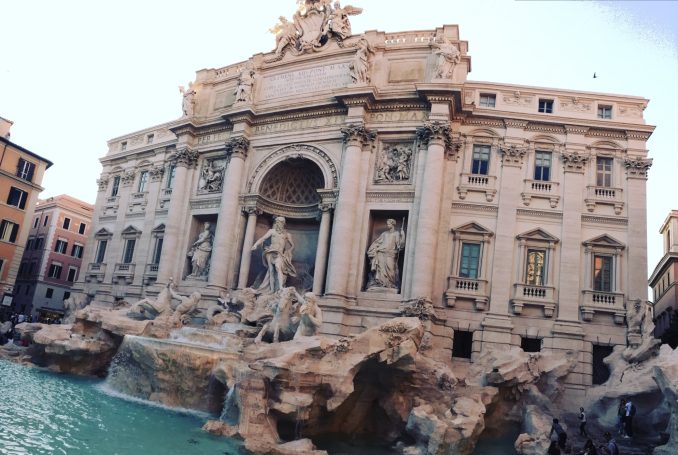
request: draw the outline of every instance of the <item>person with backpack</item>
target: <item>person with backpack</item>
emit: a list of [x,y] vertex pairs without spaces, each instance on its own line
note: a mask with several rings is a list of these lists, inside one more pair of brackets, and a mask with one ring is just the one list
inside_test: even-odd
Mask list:
[[607,444],[603,445],[600,445],[600,455],[620,455],[620,452],[616,442],[609,432],[604,432],[604,438]]
[[564,450],[566,446],[567,436],[566,432],[560,424],[558,418],[553,418],[553,422],[550,433],[550,438],[554,433],[557,435],[559,448]]
[[633,437],[633,419],[636,413],[636,408],[634,404],[633,404],[631,400],[627,400],[625,408],[626,412],[625,421],[625,429],[627,437]]
[[580,412],[579,417],[580,425],[579,429],[580,433],[580,436],[588,437],[588,435],[586,429],[586,425],[587,421],[585,412],[583,407],[580,407]]

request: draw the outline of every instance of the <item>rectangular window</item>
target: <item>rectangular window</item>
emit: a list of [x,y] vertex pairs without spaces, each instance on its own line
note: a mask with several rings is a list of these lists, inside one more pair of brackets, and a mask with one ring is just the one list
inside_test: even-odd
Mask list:
[[70,218],[66,217],[65,217],[62,225],[63,229],[68,230],[70,226],[70,222],[71,222]]
[[126,151],[127,149],[127,143],[128,142],[124,141],[120,143],[120,150],[122,151]]
[[596,179],[596,185],[599,187],[612,187],[612,170],[613,158],[608,158],[598,157],[596,161],[597,168]]
[[471,173],[479,175],[487,175],[489,166],[490,146],[486,145],[473,145],[473,156]]
[[34,245],[35,250],[39,250],[42,249],[44,241],[44,238],[42,237],[37,237],[35,241],[35,247]]
[[43,227],[47,226],[49,218],[49,217],[50,216],[46,215],[43,222]]
[[28,194],[27,192],[11,186],[9,193],[7,201],[7,205],[18,207],[16,208],[24,209],[26,204]]
[[542,250],[528,249],[527,255],[526,272],[526,284],[536,286],[544,286],[546,281],[545,277],[546,265],[546,251]]
[[123,258],[123,263],[127,264],[132,263],[134,252],[135,245],[136,241],[135,239],[128,239],[125,244],[125,246]]
[[459,272],[460,277],[476,279],[478,278],[479,268],[480,248],[480,244],[472,243],[462,243],[462,248]]
[[149,144],[153,143],[154,138],[154,134],[148,134],[146,137],[146,143]]
[[452,356],[459,358],[471,358],[472,350],[473,332],[467,331],[455,330],[454,333],[453,345],[453,349]]
[[148,180],[148,171],[144,171],[140,173],[138,187],[138,192],[145,192]]
[[63,300],[67,300],[66,299],[70,298],[71,294],[71,292],[69,291],[65,291],[64,293]]
[[31,238],[30,240],[29,238],[26,244],[26,250],[31,250],[33,249],[34,239]]
[[116,175],[113,179],[112,187],[111,192],[111,197],[114,197],[118,195],[121,177]]
[[594,255],[594,278],[593,286],[595,291],[612,292],[612,263],[613,258],[609,256]]
[[0,240],[12,243],[16,243],[17,234],[18,236],[19,225],[13,222],[6,220],[2,220],[0,223]]
[[496,104],[496,95],[494,94],[482,94],[481,92],[480,97],[480,107],[483,107],[494,108]]
[[159,264],[160,259],[162,251],[163,242],[163,238],[162,237],[158,237],[155,241],[154,254],[153,252],[152,264]]
[[52,288],[47,288],[46,291],[45,297],[47,298],[51,298],[53,297],[53,293],[54,289]]
[[68,242],[65,240],[58,239],[55,245],[55,249],[54,251],[58,253],[65,254],[67,253]]
[[[23,277],[26,271],[26,263],[24,263],[22,262],[18,270],[18,275],[19,277]],[[0,265],[1,263],[2,259],[1,261],[0,259]],[[0,272],[1,270],[1,265],[0,267]]]
[[598,108],[598,118],[603,119],[611,119],[612,117],[612,106],[604,105],[599,105]]
[[84,235],[86,230],[86,224],[84,223],[80,223],[78,231],[79,234]]
[[34,224],[33,228],[37,228],[39,223],[39,218],[35,218],[34,223]]
[[553,113],[553,100],[543,99],[539,99],[538,108],[538,112],[543,113]]
[[71,267],[69,267],[68,275],[67,277],[67,281],[72,282],[74,282],[76,278],[77,272],[77,268]]
[[18,162],[17,171],[16,175],[23,180],[32,181],[34,174],[35,168],[35,164],[20,158]]
[[521,337],[521,347],[524,352],[541,352],[542,340],[539,338],[533,338]]
[[28,271],[29,276],[33,276],[35,272],[36,267],[36,263],[35,262],[31,262],[29,266],[29,270]]
[[545,152],[537,151],[535,154],[535,161],[534,180],[545,181],[550,181],[550,173],[552,158],[551,152]]
[[56,263],[52,263],[50,266],[48,273],[48,277],[51,278],[59,279],[61,275],[62,270],[62,266],[61,265]]
[[176,173],[176,165],[173,164],[169,166],[168,174],[166,183],[166,187],[167,189],[171,189],[173,185],[173,183]]
[[104,262],[107,244],[107,240],[100,240],[98,245],[96,254],[95,263],[100,264]]
[[72,248],[71,255],[72,256],[78,258],[82,258],[83,251],[83,247],[82,245],[74,244]]

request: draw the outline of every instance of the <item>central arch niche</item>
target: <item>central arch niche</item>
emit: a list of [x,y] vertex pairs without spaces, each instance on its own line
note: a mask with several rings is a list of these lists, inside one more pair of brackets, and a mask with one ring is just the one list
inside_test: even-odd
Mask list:
[[[319,166],[311,160],[298,156],[288,158],[277,163],[266,172],[257,188],[257,206],[263,213],[257,220],[255,231],[255,239],[261,238],[271,227],[276,216],[286,217],[286,229],[290,234],[294,243],[292,262],[296,270],[297,277],[289,277],[286,286],[294,286],[299,290],[312,290],[319,230],[318,218],[320,197],[318,190],[325,188],[325,177]],[[260,248],[252,258],[249,271],[248,286],[259,287],[266,270]],[[268,240],[263,246],[267,246]]]

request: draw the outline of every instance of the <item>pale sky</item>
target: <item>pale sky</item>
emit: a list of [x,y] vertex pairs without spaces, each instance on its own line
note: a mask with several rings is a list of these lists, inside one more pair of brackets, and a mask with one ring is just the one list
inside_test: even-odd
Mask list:
[[[56,163],[44,177],[42,198],[65,193],[93,203],[101,167],[98,159],[106,153],[108,139],[175,119],[181,115],[181,97],[177,86],[187,84],[199,69],[222,67],[274,49],[274,36],[267,32],[281,14],[290,18],[296,8],[295,0],[219,1],[215,0],[169,1],[13,0],[2,3],[2,55],[0,59],[0,116],[14,121],[10,140]],[[663,253],[658,229],[670,210],[678,208],[678,148],[670,133],[678,131],[678,12],[678,1],[620,1],[616,2],[550,1],[350,0],[351,5],[364,8],[364,14],[350,18],[354,34],[373,29],[389,32],[432,29],[445,24],[459,24],[461,39],[468,41],[473,67],[468,79],[641,96],[651,100],[644,119],[657,128],[647,144],[654,162],[648,183],[648,263],[651,271]]]

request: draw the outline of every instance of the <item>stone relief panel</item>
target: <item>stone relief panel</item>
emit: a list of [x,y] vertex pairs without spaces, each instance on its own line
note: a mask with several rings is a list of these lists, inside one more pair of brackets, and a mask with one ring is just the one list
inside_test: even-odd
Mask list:
[[380,155],[379,161],[375,168],[375,176],[374,181],[379,184],[398,183],[410,183],[411,179],[413,158],[413,148],[411,144],[385,144]]
[[569,98],[559,98],[559,105],[561,110],[569,112],[590,112],[592,109],[592,100],[588,100],[581,99],[577,97],[573,97]]
[[203,161],[203,163],[198,184],[198,194],[219,192],[222,190],[224,174],[227,163],[227,158],[218,158],[216,159],[207,159]]
[[511,94],[505,93],[502,98],[504,103],[511,105],[520,106],[529,106],[533,103],[534,97],[529,95],[524,95],[517,91]]

